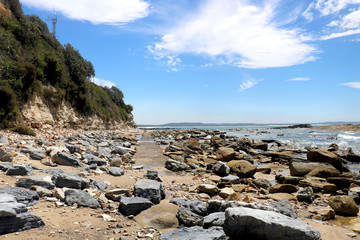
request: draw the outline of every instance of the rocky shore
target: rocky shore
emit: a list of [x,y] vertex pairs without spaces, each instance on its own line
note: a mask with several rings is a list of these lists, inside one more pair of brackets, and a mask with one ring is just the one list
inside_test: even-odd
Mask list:
[[85,131],[59,130],[39,131],[36,137],[25,136],[5,131],[0,134],[0,234],[9,239],[230,239],[359,239],[360,221],[358,216],[360,199],[360,177],[349,169],[347,164],[360,162],[360,156],[353,153],[351,149],[340,149],[335,143],[324,149],[300,149],[272,140],[250,140],[246,138],[228,137],[225,132],[202,130],[144,131],[135,128],[125,131]]

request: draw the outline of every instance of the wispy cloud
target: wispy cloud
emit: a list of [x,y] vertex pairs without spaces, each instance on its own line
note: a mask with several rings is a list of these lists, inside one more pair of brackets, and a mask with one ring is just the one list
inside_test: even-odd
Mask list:
[[347,83],[343,83],[340,85],[347,86],[353,88],[360,89],[360,82],[349,82]]
[[300,29],[292,29],[281,26],[275,22],[276,9],[280,1],[265,1],[264,5],[260,6],[254,5],[250,1],[230,0],[207,0],[198,12],[194,12],[178,20],[174,27],[167,30],[159,42],[150,47],[152,51],[157,57],[164,58],[171,56],[179,56],[183,54],[190,54],[202,56],[207,56],[216,61],[222,61],[228,64],[244,68],[261,68],[280,67],[296,65],[315,60],[316,47],[306,42],[307,38]]
[[286,80],[289,81],[309,81],[313,79],[306,77],[296,77],[298,78],[293,78]]
[[253,87],[263,80],[264,79],[258,79],[250,78],[250,77],[242,81],[242,85],[241,83],[239,90],[237,91],[242,92]]
[[68,0],[21,0],[22,3],[28,6],[51,11],[54,10],[61,13],[67,17],[72,19],[79,20],[88,21],[94,24],[120,24],[129,22],[146,17],[149,13],[149,3],[143,0]]
[[348,36],[356,34],[360,34],[360,29],[356,29],[358,30],[350,30],[343,32],[337,33],[333,33],[329,35],[325,36],[322,37],[321,40],[326,40]]
[[110,81],[94,77],[93,80],[94,83],[100,86],[107,87],[111,88],[111,87],[116,85],[116,84]]

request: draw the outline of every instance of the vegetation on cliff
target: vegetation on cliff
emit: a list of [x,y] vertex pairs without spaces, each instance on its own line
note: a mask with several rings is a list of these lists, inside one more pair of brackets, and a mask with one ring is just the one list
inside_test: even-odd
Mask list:
[[128,120],[128,116],[132,110],[132,106],[124,103],[123,98],[123,93],[115,87],[109,88],[99,86],[91,82],[91,78],[96,74],[92,63],[84,59],[78,51],[71,44],[61,45],[49,31],[48,26],[39,17],[24,15],[19,0],[0,0],[0,123],[0,127],[8,127],[17,122],[21,122],[21,108],[34,94],[41,95],[55,110],[63,100],[69,101],[79,113],[85,116],[97,115],[106,121],[113,121]]

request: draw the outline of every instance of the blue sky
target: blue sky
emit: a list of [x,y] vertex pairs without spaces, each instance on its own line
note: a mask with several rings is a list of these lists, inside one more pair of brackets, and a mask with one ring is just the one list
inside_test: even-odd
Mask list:
[[94,64],[96,75],[95,81],[102,85],[114,85],[123,91],[126,102],[134,106],[135,121],[139,124],[155,124],[173,122],[236,123],[252,122],[257,123],[297,123],[331,121],[360,121],[360,0],[262,0],[101,0],[21,0],[25,13],[39,15],[44,21],[55,11],[59,19],[57,35],[61,43],[71,43],[83,56]]

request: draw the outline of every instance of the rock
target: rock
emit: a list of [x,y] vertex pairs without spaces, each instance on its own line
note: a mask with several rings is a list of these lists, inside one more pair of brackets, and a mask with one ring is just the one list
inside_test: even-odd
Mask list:
[[27,178],[20,178],[16,184],[16,188],[17,187],[29,188],[35,185],[36,186],[40,186],[51,190],[55,188],[55,184],[53,184],[50,177],[43,175],[34,175],[36,176],[31,176]]
[[304,176],[312,171],[316,169],[327,169],[332,172],[336,171],[337,169],[331,165],[327,163],[309,162],[299,162],[293,161],[289,163],[290,175],[293,176],[303,177]]
[[95,156],[96,155],[90,154],[85,154],[84,156],[83,154],[83,159],[85,159],[86,160],[88,165],[95,164],[98,166],[102,166],[107,164],[107,161],[106,160]]
[[310,172],[305,176],[308,177],[318,177],[322,178],[335,177],[340,177],[341,175],[341,174],[337,169],[333,168],[328,168],[326,169],[315,169]]
[[199,192],[206,193],[210,195],[215,195],[217,194],[219,190],[215,185],[209,184],[203,184],[199,185],[197,189],[198,189]]
[[279,212],[289,217],[294,218],[296,219],[297,217],[297,213],[296,215],[295,210],[294,208],[288,200],[283,200],[285,201],[279,201],[272,204],[270,206],[279,210]]
[[329,208],[322,208],[316,211],[316,213],[320,215],[320,219],[323,221],[334,220],[335,218],[335,211],[333,209]]
[[62,152],[57,152],[56,154],[52,156],[52,158],[54,162],[59,164],[62,165],[70,166],[75,165],[79,165],[79,159],[76,157],[66,153]]
[[289,184],[278,184],[276,185],[275,185],[269,188],[269,192],[272,193],[293,193],[298,191],[296,190],[298,190],[296,186]]
[[300,181],[304,179],[304,177],[287,176],[279,174],[277,174],[275,178],[276,180],[277,181],[282,184],[289,184],[298,185]]
[[1,134],[0,135],[0,144],[1,144],[5,145],[9,143],[5,136]]
[[229,175],[225,177],[224,177],[221,178],[222,183],[223,182],[230,182],[232,184],[239,184],[240,182],[240,178],[238,176],[234,175]]
[[117,167],[121,167],[123,164],[122,160],[119,158],[115,158],[110,162],[110,166]]
[[235,239],[249,238],[275,240],[279,239],[286,240],[320,240],[321,236],[319,232],[311,227],[306,223],[292,218],[276,212],[245,208],[241,207],[229,208],[225,211],[225,218],[224,229],[227,235]]
[[272,162],[283,162],[288,163],[286,162],[291,162],[292,160],[297,158],[295,154],[293,152],[289,151],[284,151],[280,152],[269,152],[267,155],[272,158]]
[[268,144],[264,142],[259,142],[254,144],[251,146],[255,149],[259,149],[264,151],[268,151]]
[[353,180],[346,177],[329,177],[325,180],[328,182],[336,185],[337,190],[342,189],[348,189],[350,186]]
[[97,200],[92,197],[89,193],[83,192],[79,190],[70,189],[66,191],[65,192],[65,203],[70,206],[71,206],[76,203],[78,207],[83,207],[96,208],[100,206],[100,205]]
[[168,149],[169,147],[169,152],[178,152],[183,151],[183,149],[177,146],[173,145],[169,145]]
[[13,163],[9,162],[1,162],[0,165],[0,169],[1,171],[6,172],[9,168],[13,166]]
[[97,189],[101,190],[105,190],[110,184],[109,182],[96,180],[92,181],[91,179],[91,186],[92,186]]
[[15,164],[8,168],[6,175],[17,176],[28,176],[33,174],[34,173],[33,168],[27,165],[19,164]]
[[54,168],[52,169],[43,169],[42,172],[53,175],[57,175],[64,172],[62,169]]
[[189,209],[191,211],[199,215],[204,216],[207,214],[207,205],[205,202],[197,200],[191,200],[184,198],[174,198],[170,200],[170,203],[172,203],[180,207]]
[[80,153],[81,149],[79,146],[72,145],[68,144],[65,144],[66,148],[68,149],[71,154],[78,153]]
[[235,193],[235,190],[233,188],[227,187],[228,188],[224,188],[220,190],[219,195],[221,197],[225,199],[226,199],[231,195]]
[[145,177],[152,180],[159,180],[158,173],[158,171],[152,170],[147,170],[147,173],[143,176]]
[[70,173],[64,172],[53,176],[52,179],[55,185],[60,188],[65,187],[69,188],[80,189],[89,188],[90,186],[90,181],[87,179],[81,177],[74,173]]
[[360,187],[353,187],[349,189],[348,195],[352,197],[357,204],[359,204],[360,202]]
[[187,170],[189,168],[188,165],[179,161],[177,161],[172,159],[168,159],[165,163],[165,168],[172,171],[180,171]]
[[331,208],[334,209],[335,213],[341,215],[352,216],[356,216],[359,211],[359,209],[354,200],[351,196],[333,196],[329,198],[328,203]]
[[271,187],[271,183],[266,179],[255,179],[253,182],[254,185],[259,189],[263,188],[264,189],[269,189]]
[[226,236],[222,228],[216,228],[204,229],[198,226],[194,226],[194,227],[187,228],[187,227],[179,229],[176,230],[165,234],[162,234],[159,239],[162,240],[172,240],[176,239],[187,240],[226,240]]
[[307,155],[307,159],[312,162],[318,162],[329,163],[332,165],[341,172],[342,172],[343,168],[343,165],[341,161],[337,155],[333,153],[326,150],[320,149],[316,149],[308,151]]
[[29,189],[35,191],[36,191],[36,192],[39,196],[40,197],[51,197],[53,196],[53,192],[50,190],[46,188],[39,186],[33,186]]
[[43,153],[42,150],[40,150],[32,148],[24,148],[20,150],[22,151],[20,152],[27,154],[29,154],[29,157],[34,160],[40,160],[46,157],[46,154]]
[[38,194],[34,191],[28,190],[22,189],[24,188],[12,187],[0,187],[0,194],[6,194],[11,195],[15,198],[18,203],[21,203],[27,206],[31,206],[34,205],[38,203],[39,198]]
[[105,194],[105,196],[109,199],[113,200],[114,201],[119,201],[122,196],[130,197],[131,195],[130,190],[128,189],[124,189],[116,188],[118,189],[114,189],[108,190]]
[[122,158],[121,158],[124,163],[132,163],[133,162],[132,159],[132,154],[128,153],[124,153],[126,154],[122,155]]
[[226,208],[243,207],[248,208],[265,210],[270,211],[278,211],[278,210],[272,207],[260,204],[255,202],[256,203],[249,203],[237,201],[233,201],[215,200],[212,200],[208,201],[208,206],[207,210],[208,214],[214,213],[217,212],[225,212]]
[[296,199],[292,194],[284,193],[274,193],[272,194],[266,195],[270,198],[276,201],[291,200],[296,200]]
[[209,228],[215,226],[223,226],[225,221],[225,212],[215,212],[217,213],[212,213],[204,217],[203,222],[203,227],[205,228]]
[[135,150],[133,149],[124,147],[116,146],[115,148],[115,152],[119,154],[119,155],[123,155],[129,152],[130,153],[135,153]]
[[322,191],[325,193],[332,193],[336,191],[336,185],[324,181],[324,179],[318,178],[306,178],[308,179],[301,180],[299,183],[300,187],[306,187],[310,186],[315,191],[313,192],[318,192]]
[[235,153],[234,149],[230,148],[222,147],[220,147],[216,155],[216,159],[219,161],[229,161],[234,159],[235,157]]
[[297,194],[297,199],[299,202],[303,202],[312,203],[314,201],[315,197],[313,189],[309,186],[310,187],[306,187],[299,190]]
[[3,162],[13,162],[13,156],[5,151],[3,148],[0,148],[0,161]]
[[243,178],[248,177],[252,177],[256,172],[257,167],[254,165],[245,160],[234,160],[227,163],[227,164],[233,172],[235,172],[239,177]]
[[120,176],[124,175],[124,170],[118,167],[111,167],[110,169],[109,167],[108,173],[113,176]]
[[176,215],[179,220],[179,222],[183,224],[188,227],[195,226],[201,226],[203,222],[203,217],[193,212],[186,208],[180,207]]
[[225,176],[229,175],[230,171],[230,168],[223,162],[219,161],[215,163],[213,167],[213,172],[218,175],[222,177]]
[[137,197],[141,197],[149,199],[149,200],[155,204],[161,203],[160,202],[160,200],[165,198],[165,193],[163,189],[161,184],[159,182],[152,180],[140,180],[135,183],[134,188],[134,195]]
[[126,216],[132,215],[136,215],[145,210],[151,207],[153,204],[151,201],[145,198],[137,197],[132,198],[123,196],[120,198],[119,211],[120,212]]
[[249,186],[244,184],[234,184],[236,185],[232,185],[232,187],[235,191],[240,193],[245,191]]
[[188,141],[185,144],[188,148],[194,151],[199,151],[203,150],[201,149],[199,141],[195,139],[192,139]]
[[145,228],[154,228],[158,230],[173,228],[178,228],[179,224],[179,222],[176,216],[179,207],[174,204],[163,201],[159,203],[161,204],[155,205],[144,211],[143,211],[134,218],[135,221]]

